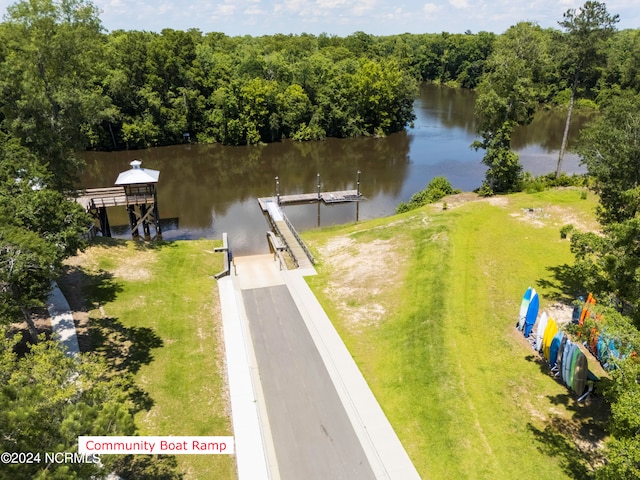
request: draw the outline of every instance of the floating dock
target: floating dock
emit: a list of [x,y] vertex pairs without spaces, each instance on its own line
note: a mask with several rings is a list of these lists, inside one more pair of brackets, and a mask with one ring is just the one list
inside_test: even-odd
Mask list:
[[327,204],[354,202],[365,200],[363,196],[358,194],[358,190],[347,190],[340,191],[313,193],[286,195],[282,195],[278,196],[258,198],[258,202],[263,212],[267,212],[267,202],[273,202],[280,205],[321,202]]

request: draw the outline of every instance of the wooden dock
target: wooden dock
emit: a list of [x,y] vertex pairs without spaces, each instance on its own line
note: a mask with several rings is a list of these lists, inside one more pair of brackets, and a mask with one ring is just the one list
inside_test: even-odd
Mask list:
[[[279,195],[279,202],[280,206],[281,205],[322,202],[328,204],[342,203],[359,201],[365,198],[359,195],[357,190],[347,190],[345,191],[338,191],[300,194],[286,195]],[[278,197],[265,197],[257,199],[263,212],[267,212],[266,202],[278,202]]]
[[308,249],[284,213],[277,204],[274,197],[273,201],[264,198],[264,210],[268,215],[271,223],[278,236],[282,239],[285,244],[287,249],[293,258],[294,262],[298,268],[313,268],[313,258]]

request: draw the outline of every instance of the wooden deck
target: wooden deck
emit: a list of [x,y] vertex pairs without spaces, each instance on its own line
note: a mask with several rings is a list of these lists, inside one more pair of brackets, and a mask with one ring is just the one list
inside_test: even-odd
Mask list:
[[[345,191],[339,191],[314,193],[285,195],[280,195],[279,200],[280,205],[318,202],[322,202],[326,204],[342,203],[359,201],[365,198],[359,195],[357,190],[347,190]],[[264,197],[262,198],[258,198],[258,202],[263,212],[267,211],[266,202],[277,202],[277,197]]]
[[94,210],[99,208],[119,206],[154,204],[154,199],[153,195],[129,195],[127,198],[123,186],[114,187],[87,189],[81,192],[75,200],[87,210]]

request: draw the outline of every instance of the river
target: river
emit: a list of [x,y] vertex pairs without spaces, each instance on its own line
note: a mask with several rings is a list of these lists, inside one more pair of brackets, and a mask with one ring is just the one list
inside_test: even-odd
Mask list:
[[[119,173],[129,169],[129,161],[141,159],[144,167],[159,170],[158,199],[160,216],[166,223],[163,232],[163,239],[219,238],[226,231],[235,254],[262,253],[266,251],[265,233],[268,227],[256,201],[257,197],[274,195],[276,187],[274,178],[278,175],[280,195],[316,192],[319,172],[322,191],[356,189],[357,170],[361,171],[361,190],[366,199],[358,205],[354,203],[329,206],[308,205],[286,206],[285,212],[299,230],[391,215],[399,202],[408,200],[413,193],[424,188],[434,176],[446,176],[455,188],[470,192],[481,185],[486,169],[481,163],[482,151],[477,152],[469,147],[476,137],[473,111],[475,99],[474,91],[423,84],[414,105],[416,117],[411,128],[384,138],[328,139],[316,142],[283,141],[266,145],[237,147],[189,144],[119,152],[85,152],[87,165],[81,176],[81,185],[86,188],[112,186]],[[530,125],[518,128],[512,137],[512,147],[519,153],[524,169],[536,175],[554,171],[564,127],[565,111],[541,111]],[[109,214],[114,236],[128,237],[126,209],[111,208]],[[576,155],[567,154],[563,170],[569,173],[583,172]],[[572,123],[570,146],[586,118],[576,114]]]

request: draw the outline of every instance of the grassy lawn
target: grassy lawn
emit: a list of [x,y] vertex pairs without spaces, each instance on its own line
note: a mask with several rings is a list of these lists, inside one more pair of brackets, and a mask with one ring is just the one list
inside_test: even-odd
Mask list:
[[[224,357],[218,294],[213,275],[222,269],[222,256],[213,254],[214,241],[191,241],[150,244],[103,239],[73,261],[75,270],[82,272],[85,298],[88,302],[88,336],[91,349],[105,355],[116,369],[126,369],[134,373],[138,384],[148,395],[145,400],[150,408],[140,413],[136,419],[140,435],[232,435],[227,389],[223,364]],[[178,466],[185,479],[236,479],[234,456],[227,455],[177,455]]]
[[[438,479],[588,478],[594,454],[590,448],[602,437],[600,404],[597,400],[586,406],[577,405],[567,389],[549,375],[546,367],[514,327],[522,295],[530,284],[541,293],[541,309],[562,298],[563,287],[554,276],[555,268],[572,262],[568,241],[560,239],[559,228],[569,222],[580,228],[594,228],[595,198],[582,199],[578,189],[562,189],[533,194],[520,194],[456,205],[450,200],[448,211],[432,206],[385,219],[308,232],[303,235],[319,260],[318,277],[307,277],[310,285],[329,314],[423,478]],[[353,277],[349,271],[363,264],[377,272],[373,277],[365,270]],[[348,288],[348,299],[342,302],[339,289]]]

